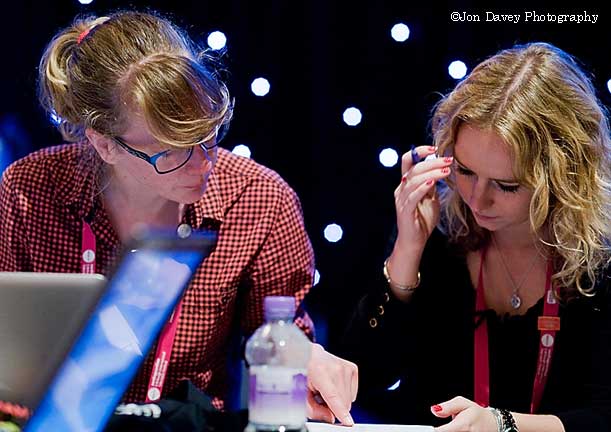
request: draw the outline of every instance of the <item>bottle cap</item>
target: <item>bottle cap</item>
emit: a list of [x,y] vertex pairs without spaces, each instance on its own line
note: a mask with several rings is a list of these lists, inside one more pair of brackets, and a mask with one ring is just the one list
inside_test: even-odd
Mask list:
[[271,320],[278,319],[293,320],[295,313],[295,298],[290,296],[269,296],[264,299],[265,320]]

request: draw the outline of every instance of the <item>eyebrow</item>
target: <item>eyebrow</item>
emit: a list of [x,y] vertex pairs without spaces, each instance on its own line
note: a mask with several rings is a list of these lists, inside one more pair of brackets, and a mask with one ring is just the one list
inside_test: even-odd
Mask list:
[[[496,182],[501,183],[519,184],[518,180],[512,179],[490,179]],[[464,164],[454,155],[454,160],[463,168],[469,171],[474,172],[474,171],[469,168]]]

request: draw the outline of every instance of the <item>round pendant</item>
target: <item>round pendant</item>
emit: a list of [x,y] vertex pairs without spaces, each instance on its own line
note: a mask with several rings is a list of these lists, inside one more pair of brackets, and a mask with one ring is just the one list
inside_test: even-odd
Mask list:
[[511,304],[511,305],[514,309],[518,309],[521,305],[522,301],[520,297],[519,297],[517,293],[513,293],[510,300]]

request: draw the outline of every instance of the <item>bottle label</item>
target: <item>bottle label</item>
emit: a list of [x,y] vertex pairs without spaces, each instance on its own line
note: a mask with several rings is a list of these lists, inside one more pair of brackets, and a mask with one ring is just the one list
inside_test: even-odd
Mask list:
[[288,427],[300,428],[306,422],[306,404],[307,384],[306,371],[301,369],[273,366],[252,366],[250,370],[249,389],[249,419],[251,423],[262,425],[280,425]]

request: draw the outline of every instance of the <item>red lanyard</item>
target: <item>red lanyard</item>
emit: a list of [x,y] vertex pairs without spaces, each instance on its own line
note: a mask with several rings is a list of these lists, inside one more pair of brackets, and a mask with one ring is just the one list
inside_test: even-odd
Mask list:
[[96,239],[89,223],[83,220],[82,224],[82,242],[81,265],[81,272],[89,274],[96,272]]
[[[543,315],[538,318],[538,328],[540,332],[539,351],[531,401],[530,412],[534,414],[538,410],[549,373],[550,366],[553,355],[556,332],[560,329],[559,306],[553,294],[551,282],[552,269],[551,262],[547,268]],[[477,325],[482,311],[486,311],[483,282],[483,268],[486,254],[484,249],[481,255],[481,259],[476,296],[476,308],[475,321],[477,326],[475,331],[474,346],[474,400],[482,406],[489,406],[489,356],[487,320]]]
[[[182,304],[182,299],[177,305],[169,320],[164,327],[162,331],[159,339],[152,371],[149,381],[146,400],[147,403],[154,402],[160,399],[164,383],[167,373],[168,365],[171,358],[173,345]],[[82,273],[96,273],[96,238],[89,223],[83,220],[82,233],[81,265]]]
[[147,392],[146,403],[154,402],[160,399],[162,392],[170,360],[178,322],[182,306],[182,299],[177,305],[169,320],[164,327],[159,339],[149,383]]

